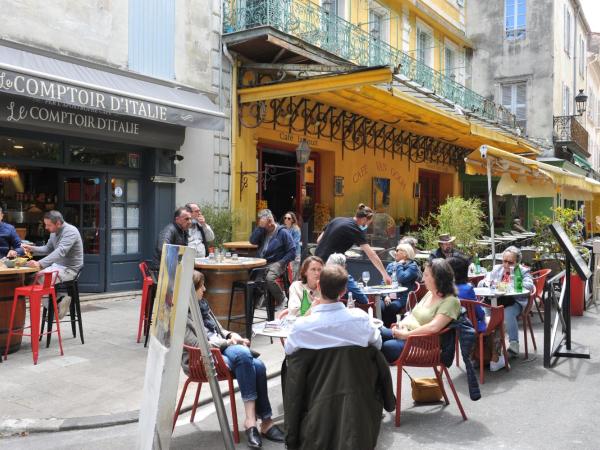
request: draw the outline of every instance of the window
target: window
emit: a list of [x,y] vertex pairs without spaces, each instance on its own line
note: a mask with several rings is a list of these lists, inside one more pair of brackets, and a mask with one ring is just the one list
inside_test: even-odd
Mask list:
[[527,116],[527,109],[526,105],[527,101],[527,89],[526,82],[517,82],[515,83],[505,84],[501,85],[501,104],[513,114],[516,116],[516,125],[524,131],[526,130]]
[[565,117],[566,116],[570,115],[570,111],[571,99],[570,89],[567,85],[563,85],[563,89],[562,108],[562,113]]
[[111,239],[110,246],[112,255],[119,255],[139,253],[140,243],[140,195],[139,182],[137,179],[111,178]]
[[431,67],[433,62],[433,34],[431,30],[419,24],[417,26],[417,46],[416,50],[417,60],[418,60]]
[[586,48],[584,39],[580,36],[579,66],[579,70],[580,76],[584,76],[586,58],[586,54],[585,49]]
[[341,18],[345,19],[346,16],[345,11],[345,0],[321,0],[321,7],[324,9],[330,14],[341,17]]
[[455,68],[456,64],[456,56],[454,50],[448,47],[445,47],[445,67],[444,71],[446,76],[455,80],[456,76]]
[[525,39],[526,21],[526,0],[505,0],[505,35],[507,39],[514,40]]
[[175,49],[175,0],[129,0],[128,17],[128,61],[129,69],[143,74],[166,79],[175,79],[175,73],[174,55]]
[[564,49],[566,53],[570,56],[571,52],[571,14],[566,4],[564,7]]

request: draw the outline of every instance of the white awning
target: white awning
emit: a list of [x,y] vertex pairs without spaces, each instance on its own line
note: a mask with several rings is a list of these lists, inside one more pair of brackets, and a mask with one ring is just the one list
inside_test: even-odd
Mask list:
[[7,94],[94,111],[189,127],[219,130],[224,128],[224,115],[203,93],[190,91],[182,86],[173,86],[144,80],[113,72],[109,67],[105,70],[5,46],[0,46],[0,92]]

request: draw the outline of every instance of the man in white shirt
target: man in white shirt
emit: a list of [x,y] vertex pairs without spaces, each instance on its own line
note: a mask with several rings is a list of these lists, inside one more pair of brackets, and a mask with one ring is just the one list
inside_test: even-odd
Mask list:
[[207,243],[213,241],[215,238],[214,232],[207,223],[198,205],[194,203],[189,203],[185,205],[186,210],[192,215],[192,224],[188,231],[188,247],[193,248],[196,252],[196,257],[201,258],[208,256],[208,247]]
[[345,292],[349,273],[340,265],[332,265],[323,267],[318,284],[322,297],[313,301],[309,315],[297,319],[285,345],[285,354],[290,355],[299,349],[320,349],[349,346],[358,346],[365,347],[372,345],[379,349],[382,342],[379,329],[373,326],[368,315],[363,311],[357,308],[347,309],[344,304],[338,301],[341,295]]

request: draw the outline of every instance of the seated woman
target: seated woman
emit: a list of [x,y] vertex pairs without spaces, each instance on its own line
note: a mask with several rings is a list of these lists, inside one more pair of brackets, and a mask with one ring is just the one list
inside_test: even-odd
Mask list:
[[408,290],[398,294],[392,294],[384,297],[381,301],[381,307],[382,319],[386,327],[389,327],[392,323],[396,322],[396,315],[405,307],[407,300],[408,292],[415,288],[415,283],[420,278],[421,272],[416,262],[414,261],[415,253],[411,245],[407,243],[401,243],[397,245],[395,255],[395,262],[388,264],[386,271],[391,276],[395,271],[397,281],[399,285],[407,288]]
[[[368,297],[363,292],[353,277],[349,272],[348,275],[348,280],[347,284],[346,291],[341,297],[341,299],[348,300],[348,294],[352,292],[353,300],[356,302],[363,304],[368,304]],[[336,264],[346,269],[346,256],[341,253],[332,253],[327,260],[326,265]]]
[[[194,270],[193,281],[210,347],[220,348],[225,362],[237,379],[245,409],[245,417],[244,424],[249,448],[261,448],[262,444],[261,436],[276,442],[284,442],[284,432],[272,421],[272,411],[268,396],[266,370],[264,363],[254,356],[249,347],[249,341],[238,334],[223,329],[214,316],[207,301],[203,296],[205,291],[204,280],[204,274]],[[189,312],[184,342],[188,346],[199,347],[199,338],[196,333],[190,313]],[[182,357],[182,367],[185,373],[189,375],[189,356],[185,348]],[[261,419],[260,434],[257,425],[257,418]]]
[[[320,292],[318,289],[318,283],[321,271],[324,265],[323,260],[315,256],[309,256],[304,261],[300,269],[300,280],[295,281],[290,285],[289,292],[289,298],[287,312],[289,316],[295,317],[305,315],[309,309],[314,299],[320,298]],[[286,311],[284,310],[279,317],[285,315]]]
[[398,324],[393,325],[392,328],[382,327],[381,332],[383,342],[382,351],[387,361],[391,363],[397,360],[402,352],[407,338],[410,334],[438,333],[448,325],[452,320],[456,320],[459,316],[461,307],[455,291],[453,269],[445,259],[437,258],[426,264],[423,278],[425,285],[429,292],[424,296],[411,313]]
[[[531,291],[534,285],[533,280],[531,276],[530,269],[521,264],[522,255],[520,249],[514,246],[510,246],[504,250],[502,257],[502,264],[495,265],[492,271],[488,272],[485,279],[478,284],[481,286],[489,286],[491,282],[509,282],[512,269],[519,265],[522,276],[522,286],[524,290]],[[525,294],[521,296],[516,296],[498,297],[498,305],[504,305],[504,322],[506,326],[509,339],[509,344],[508,351],[513,357],[519,354],[519,340],[518,317],[527,305],[529,300],[529,295]]]

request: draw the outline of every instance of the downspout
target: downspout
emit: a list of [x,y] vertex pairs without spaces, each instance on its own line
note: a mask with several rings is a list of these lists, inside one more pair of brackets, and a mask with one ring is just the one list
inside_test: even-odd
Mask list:
[[234,197],[234,184],[235,173],[234,166],[234,156],[236,153],[238,130],[238,108],[237,91],[238,77],[237,62],[228,50],[227,45],[222,44],[223,53],[231,65],[231,75],[230,96],[231,100],[230,105],[230,157],[229,198],[230,209],[232,208],[232,204]]
[[[222,191],[221,187],[222,169],[221,152],[223,140],[223,131],[219,131],[218,148],[218,169],[217,192],[217,207],[220,208],[221,204],[221,197]],[[219,103],[220,111],[224,113],[223,92],[223,66],[222,55],[219,53]],[[219,48],[223,47],[222,41],[223,27],[223,16],[224,10],[223,5],[223,1],[219,1],[219,9],[220,27],[218,31],[219,33]]]

